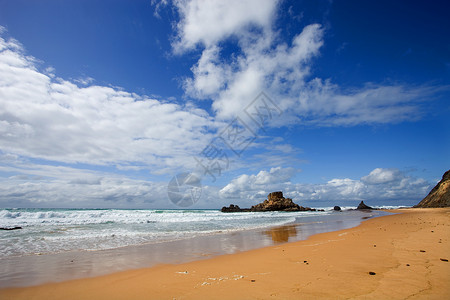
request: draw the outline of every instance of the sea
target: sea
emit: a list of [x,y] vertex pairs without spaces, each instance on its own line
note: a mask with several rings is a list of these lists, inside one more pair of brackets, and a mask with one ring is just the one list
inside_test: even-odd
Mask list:
[[[217,210],[97,209],[0,209],[0,228],[22,227],[16,230],[0,230],[0,286],[19,286],[89,276],[94,276],[135,267],[150,266],[160,263],[177,263],[210,257],[214,255],[227,254],[308,238],[312,234],[349,228],[359,225],[363,220],[388,214],[380,210],[358,211],[351,207],[342,207],[343,212],[336,212],[330,207],[326,207],[324,212],[259,212],[223,213]],[[67,277],[67,268],[71,268],[71,278]],[[74,264],[74,257],[79,264]],[[86,273],[87,266],[90,271]]]

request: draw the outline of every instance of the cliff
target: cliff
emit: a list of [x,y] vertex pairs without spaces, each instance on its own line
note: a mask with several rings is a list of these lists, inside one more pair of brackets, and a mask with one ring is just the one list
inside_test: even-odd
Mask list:
[[441,180],[429,193],[421,202],[414,206],[416,208],[425,208],[446,207],[450,207],[450,170],[446,171]]

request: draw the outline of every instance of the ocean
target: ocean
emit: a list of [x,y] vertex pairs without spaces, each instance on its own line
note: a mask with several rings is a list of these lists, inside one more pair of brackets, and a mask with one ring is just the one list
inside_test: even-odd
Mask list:
[[[0,230],[0,286],[24,285],[103,274],[110,272],[162,263],[177,263],[194,260],[216,255],[233,253],[290,241],[301,240],[318,233],[349,228],[359,225],[365,219],[387,214],[386,212],[374,210],[369,212],[356,211],[343,207],[344,212],[335,212],[330,208],[324,208],[326,212],[261,212],[223,213],[218,210],[154,210],[138,209],[134,210],[112,209],[0,209],[0,228],[23,227],[17,230]],[[71,278],[63,278],[57,274],[67,274],[67,267],[73,268]],[[79,264],[66,264],[74,261],[74,256]]]

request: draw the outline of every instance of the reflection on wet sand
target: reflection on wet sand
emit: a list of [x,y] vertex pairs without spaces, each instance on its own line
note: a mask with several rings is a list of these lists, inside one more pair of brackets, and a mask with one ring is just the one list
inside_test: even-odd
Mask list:
[[270,230],[263,231],[263,235],[264,234],[270,237],[275,244],[281,243],[288,242],[289,238],[297,236],[297,227],[300,225],[284,225],[286,226],[282,226],[269,229]]

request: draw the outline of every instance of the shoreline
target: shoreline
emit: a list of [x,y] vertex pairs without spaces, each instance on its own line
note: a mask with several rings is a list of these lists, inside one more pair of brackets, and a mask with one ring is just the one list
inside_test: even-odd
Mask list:
[[53,282],[58,282],[82,278],[89,278],[146,267],[152,267],[159,264],[177,264],[184,263],[271,246],[288,242],[293,242],[306,239],[310,236],[315,234],[349,228],[357,226],[365,219],[387,214],[386,212],[374,211],[367,212],[352,210],[342,212],[335,212],[325,215],[307,213],[295,221],[281,225],[208,234],[177,240],[126,246],[109,249],[90,251],[83,250],[44,254],[7,257],[0,259],[0,288],[33,286]]
[[8,288],[0,290],[0,298],[26,299],[32,297],[36,299],[78,299],[82,298],[113,299],[131,298],[136,299],[196,299],[203,298],[240,299],[271,298],[294,299],[299,297],[306,298],[367,298],[402,299],[408,297],[417,298],[438,299],[446,297],[450,292],[447,281],[450,276],[450,264],[445,260],[450,252],[450,207],[441,209],[406,209],[390,211],[402,213],[368,219],[358,226],[343,230],[316,234],[305,240],[287,243],[175,265],[168,264],[134,270],[125,271],[99,277],[87,278],[23,288]]

